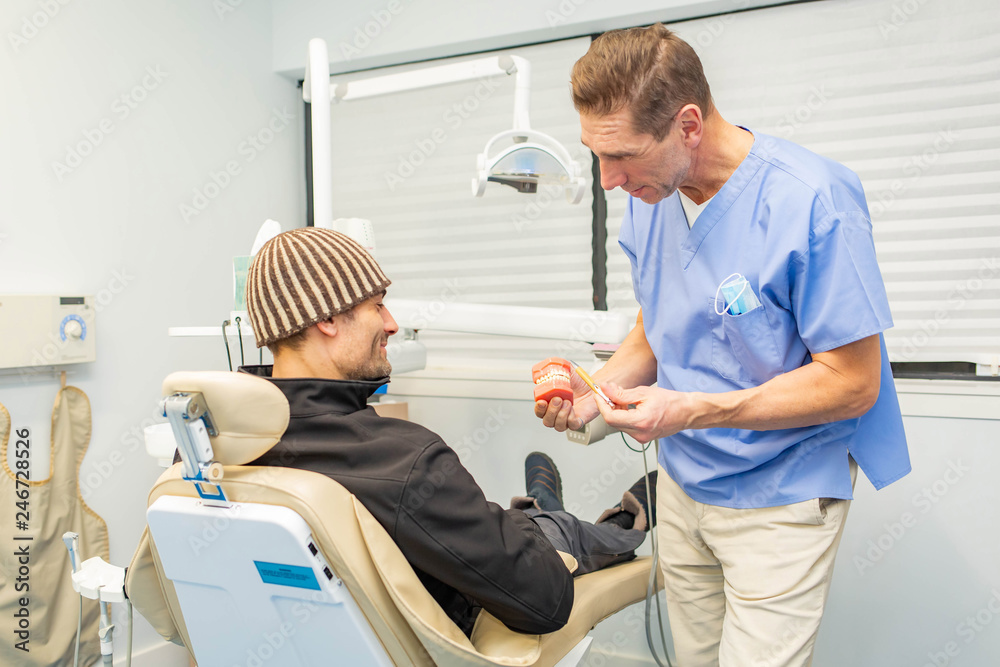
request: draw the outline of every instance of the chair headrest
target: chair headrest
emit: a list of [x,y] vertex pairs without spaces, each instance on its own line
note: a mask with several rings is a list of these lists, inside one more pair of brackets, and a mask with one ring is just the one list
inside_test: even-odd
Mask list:
[[162,387],[163,395],[168,396],[178,392],[199,392],[203,395],[218,433],[211,440],[215,459],[224,465],[241,465],[257,459],[277,443],[285,431],[289,421],[289,406],[286,398],[278,387],[265,379],[244,373],[220,371],[174,372],[164,380]]

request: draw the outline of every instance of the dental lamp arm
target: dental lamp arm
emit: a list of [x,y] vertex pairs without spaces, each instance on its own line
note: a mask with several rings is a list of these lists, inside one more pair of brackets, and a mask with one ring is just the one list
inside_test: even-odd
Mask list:
[[516,74],[515,82],[513,130],[530,130],[529,109],[530,103],[531,67],[529,61],[519,56],[501,56],[498,60],[498,65],[509,74]]
[[305,78],[303,82],[303,100],[310,103],[312,160],[313,206],[313,221],[318,227],[328,224],[333,220],[332,206],[331,108],[331,91],[328,52],[326,42],[321,39],[312,39],[309,43]]
[[[340,84],[332,91],[331,98],[337,102],[349,101],[421,89],[441,85],[478,80],[495,76],[517,74],[517,85],[523,87],[520,93],[523,97],[527,92],[527,87],[519,82],[526,80],[530,86],[530,64],[525,59],[515,56],[494,56],[463,62],[446,64],[423,69],[359,79]],[[527,96],[522,103],[525,112],[524,120],[526,123]],[[515,110],[515,123],[518,118],[517,108]],[[519,95],[516,87],[515,98]],[[327,67],[327,78],[330,73]],[[523,129],[530,128],[526,124]]]

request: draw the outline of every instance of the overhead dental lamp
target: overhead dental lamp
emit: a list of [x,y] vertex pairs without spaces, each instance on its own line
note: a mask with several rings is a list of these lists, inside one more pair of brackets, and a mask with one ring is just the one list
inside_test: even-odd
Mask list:
[[477,176],[471,180],[474,196],[483,196],[488,182],[495,182],[512,187],[519,192],[536,193],[539,185],[549,184],[565,188],[567,201],[574,205],[580,202],[585,190],[585,180],[582,176],[580,165],[571,158],[567,150],[553,137],[530,128],[529,113],[530,87],[530,62],[518,56],[502,56],[496,59],[498,66],[509,74],[516,73],[513,129],[499,133],[488,141],[483,152],[477,156]]
[[[477,156],[478,175],[471,180],[475,196],[483,196],[488,182],[495,182],[515,188],[519,192],[536,193],[539,185],[550,184],[565,187],[567,201],[572,204],[579,204],[585,191],[585,180],[580,174],[580,167],[557,141],[548,135],[537,131],[516,129],[498,134],[488,142],[483,153]],[[498,151],[491,158],[490,150],[509,140],[513,143]]]
[[518,56],[497,56],[351,81],[331,87],[326,41],[314,39],[309,42],[309,54],[303,86],[303,99],[311,104],[311,120],[313,175],[313,205],[315,225],[324,227],[332,218],[332,203],[330,115],[331,102],[340,102],[502,75],[515,75],[513,130],[501,132],[488,141],[482,154],[478,155],[476,174],[471,181],[474,196],[483,196],[488,182],[502,183],[524,193],[535,193],[540,185],[551,185],[565,189],[567,200],[574,205],[581,201],[586,187],[580,166],[557,140],[547,134],[531,129],[528,112],[530,99],[530,62]]

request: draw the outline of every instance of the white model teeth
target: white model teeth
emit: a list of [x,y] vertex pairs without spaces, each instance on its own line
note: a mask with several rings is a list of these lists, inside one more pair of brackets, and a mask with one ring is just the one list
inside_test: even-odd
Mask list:
[[553,369],[544,374],[539,376],[535,381],[535,384],[539,384],[559,378],[569,379],[569,373],[562,369]]

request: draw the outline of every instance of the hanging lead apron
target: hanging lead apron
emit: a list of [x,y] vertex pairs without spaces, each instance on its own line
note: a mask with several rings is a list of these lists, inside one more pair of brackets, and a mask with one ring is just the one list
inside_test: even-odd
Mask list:
[[[0,665],[26,667],[73,666],[80,596],[73,590],[69,554],[62,540],[63,533],[70,531],[80,534],[80,561],[98,556],[110,560],[106,523],[85,504],[79,492],[78,473],[91,437],[91,414],[89,400],[84,392],[74,387],[63,387],[57,395],[53,411],[49,477],[43,480],[25,479],[27,471],[18,462],[29,458],[17,452],[29,450],[36,433],[11,433],[11,421],[7,410],[0,405],[0,458],[4,467],[0,479],[0,642]],[[80,666],[88,667],[101,660],[98,637],[99,611],[98,601],[84,599],[81,635]],[[8,463],[8,445],[14,446],[14,470]]]

